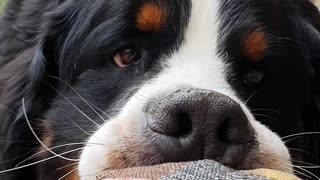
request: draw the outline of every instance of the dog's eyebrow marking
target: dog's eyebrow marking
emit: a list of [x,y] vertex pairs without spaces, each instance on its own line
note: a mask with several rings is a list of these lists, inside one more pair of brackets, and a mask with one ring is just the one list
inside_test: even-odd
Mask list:
[[268,46],[264,31],[257,30],[250,33],[250,34],[245,37],[242,43],[243,47],[243,54],[251,60],[257,62],[263,59],[264,56]]
[[139,30],[144,31],[156,31],[156,32],[160,31],[163,26],[164,26],[166,19],[166,11],[164,7],[155,3],[145,3],[144,5],[140,7],[137,13],[136,24],[136,26]]

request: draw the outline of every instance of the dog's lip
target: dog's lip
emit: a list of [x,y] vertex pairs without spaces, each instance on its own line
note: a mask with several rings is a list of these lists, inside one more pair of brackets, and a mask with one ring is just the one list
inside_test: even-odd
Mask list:
[[[144,140],[153,148],[154,148],[153,153],[157,153],[161,157],[155,162],[151,165],[155,165],[167,163],[174,163],[196,161],[208,159],[210,160],[214,160],[224,165],[233,169],[242,170],[253,169],[253,166],[249,167],[245,166],[245,160],[257,147],[258,141],[257,143],[256,138],[250,142],[242,144],[236,144],[231,148],[225,148],[225,153],[217,155],[218,154],[213,153],[215,147],[206,147],[204,142],[200,143],[197,147],[193,149],[194,142],[190,143],[189,147],[183,147],[183,144],[188,144],[187,142],[192,140],[190,134],[186,136],[178,136],[174,138],[170,136],[161,134],[154,133],[153,131],[146,127],[143,132],[144,137],[148,137]],[[232,150],[237,151],[242,151],[245,155],[241,157],[238,157],[239,163],[233,164],[229,162],[233,159],[237,158],[237,154],[225,154],[228,152],[232,152]],[[169,149],[162,141],[167,139],[174,147]],[[177,152],[170,155],[165,155],[168,153],[172,153],[172,149],[176,150]],[[144,164],[144,159],[150,157],[144,157],[139,164]],[[181,149],[186,148],[188,149]]]

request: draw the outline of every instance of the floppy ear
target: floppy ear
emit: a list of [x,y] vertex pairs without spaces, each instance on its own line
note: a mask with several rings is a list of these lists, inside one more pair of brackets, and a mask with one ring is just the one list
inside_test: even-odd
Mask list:
[[[43,132],[39,124],[39,119],[43,118],[45,111],[49,108],[51,101],[54,97],[56,92],[48,84],[56,87],[56,81],[48,76],[58,76],[59,67],[56,59],[59,49],[59,39],[62,39],[63,29],[56,27],[51,33],[51,26],[57,26],[57,20],[51,24],[48,24],[43,27],[44,31],[39,43],[34,47],[29,48],[30,44],[25,44],[22,52],[9,57],[15,57],[4,62],[0,63],[0,152],[0,171],[14,168],[18,163],[36,153],[39,144],[30,130],[25,117],[26,115],[37,135],[41,138]],[[30,168],[25,168],[19,171],[14,171],[11,173],[0,173],[0,179],[22,179],[22,177],[34,177],[28,175],[35,172],[35,168],[31,166]],[[11,49],[15,48],[16,44],[12,44],[6,49]],[[24,108],[22,108],[22,100],[24,100]]]
[[[314,0],[314,6],[307,9],[308,12],[309,10],[309,17],[312,24],[315,29],[318,33],[312,38],[315,39],[315,44],[313,49],[313,53],[311,57],[311,62],[313,69],[313,87],[314,101],[318,114],[320,114],[320,13],[318,8],[320,7],[320,0]],[[320,125],[319,128],[318,130],[320,130]],[[319,122],[320,124],[320,120],[319,118]]]
[[320,128],[320,118],[319,120],[320,114],[320,14],[319,9],[314,5],[320,5],[320,0],[314,0],[314,4],[305,2],[302,7],[304,14],[304,15],[307,20],[307,22],[310,26],[308,30],[307,37],[308,46],[309,52],[309,57],[311,65],[312,87],[312,95],[314,106],[315,109],[318,116],[317,127],[319,132]]
[[[43,68],[35,67],[32,61],[35,57],[35,48],[31,48],[26,50],[16,57],[0,67],[0,115],[1,119],[0,124],[0,161],[5,163],[1,163],[0,167],[0,171],[12,168],[14,168],[17,163],[28,156],[32,155],[32,153],[27,153],[31,149],[35,149],[37,145],[37,142],[27,125],[22,106],[22,100],[24,98],[27,115],[30,119],[30,122],[36,131],[38,129],[34,121],[45,107],[47,103],[40,98],[46,95],[51,96],[50,91],[44,91],[40,84],[35,82],[33,78],[30,74],[34,73],[38,74],[38,79],[42,79],[45,72]],[[0,172],[0,179],[13,179],[17,177],[19,179],[22,174],[29,175],[33,170],[28,168],[21,171],[4,174]],[[24,153],[25,156],[18,158],[15,157],[23,155]],[[28,143],[21,143],[23,142],[30,142]]]
[[[315,0],[311,1],[307,0],[297,0],[299,8],[302,12],[305,21],[301,27],[306,28],[302,36],[304,36],[302,40],[305,40],[305,46],[307,52],[308,52],[306,56],[309,60],[311,65],[310,69],[311,79],[311,102],[309,107],[307,108],[304,119],[305,123],[305,130],[309,132],[318,132],[318,134],[308,135],[305,138],[311,146],[307,148],[309,153],[313,155],[312,159],[308,162],[312,161],[316,164],[320,164],[320,109],[320,14],[318,9],[315,5],[320,5],[320,0]],[[319,172],[320,170],[314,170]]]
[[71,16],[74,15],[71,10],[65,10],[65,8],[70,8],[69,4],[60,4],[54,12],[48,13],[45,19],[42,24],[40,32],[42,32],[38,38],[39,40],[34,50],[32,60],[30,64],[28,76],[29,83],[26,87],[27,96],[30,100],[28,102],[26,98],[26,103],[28,103],[26,107],[29,112],[35,111],[35,113],[46,110],[48,108],[49,104],[56,93],[52,87],[56,87],[58,83],[56,79],[52,78],[53,77],[61,78],[65,74],[61,74],[59,64],[62,62],[59,62],[62,47],[64,46],[64,40],[67,39],[67,35],[68,29],[72,20]]
[[[43,112],[50,106],[50,102],[55,93],[53,89],[49,88],[46,84],[47,83],[54,85],[53,79],[48,78],[48,75],[56,76],[57,65],[52,58],[52,54],[48,51],[44,51],[44,46],[41,45],[37,47],[28,49],[24,51],[15,58],[0,66],[0,141],[0,162],[8,161],[8,162],[0,164],[0,171],[12,168],[18,163],[24,159],[34,154],[39,144],[31,132],[26,122],[25,114],[27,116],[33,128],[41,139],[43,132],[40,127],[39,123],[39,119],[43,118]],[[11,179],[17,177],[17,179],[21,179],[20,174],[25,176],[33,172],[32,167],[21,170],[17,173],[16,171],[4,174],[0,173],[0,179]],[[25,108],[22,108],[22,101],[23,99]],[[30,152],[30,149],[34,149],[34,152]],[[20,158],[15,158],[20,156]]]
[[320,14],[319,10],[316,5],[320,5],[320,0],[307,1],[305,0],[299,0],[299,5],[301,10],[306,21],[305,24],[301,24],[306,28],[304,37],[307,41],[308,55],[308,59],[310,59],[310,62],[312,66],[311,73],[312,71],[312,82],[313,86],[312,88],[314,101],[315,105],[318,110],[319,113],[320,111]]

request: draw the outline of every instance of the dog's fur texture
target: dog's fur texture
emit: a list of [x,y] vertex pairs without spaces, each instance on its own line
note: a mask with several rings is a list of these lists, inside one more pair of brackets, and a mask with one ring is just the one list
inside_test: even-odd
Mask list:
[[[300,164],[296,160],[320,164],[320,135],[299,136],[286,143],[288,150],[277,135],[282,136],[304,132],[320,132],[320,17],[317,8],[307,0],[174,0],[112,0],[108,1],[96,0],[50,0],[10,0],[1,19],[0,32],[0,171],[11,169],[24,159],[34,156],[22,164],[28,164],[85,146],[85,148],[65,154],[36,165],[0,174],[0,179],[8,180],[17,179],[57,179],[74,169],[79,169],[65,179],[90,179],[105,168],[123,168],[131,166],[156,164],[166,162],[160,154],[153,152],[155,148],[141,132],[142,108],[150,101],[154,101],[162,94],[179,89],[202,89],[219,92],[229,97],[241,105],[256,133],[256,142],[246,159],[234,168],[245,169],[265,167],[291,171],[289,152],[293,164]],[[118,48],[127,44],[143,44],[142,62],[135,66],[120,69],[113,61],[112,57]],[[155,27],[153,23],[136,25],[136,13],[146,2],[160,6],[153,8],[158,15],[163,13],[165,21]],[[264,71],[264,81],[258,85],[244,83],[243,78],[252,70]],[[35,132],[44,144],[38,142],[27,123],[26,116]],[[80,158],[79,165],[57,169],[70,164]],[[52,148],[53,153],[48,151],[43,147]],[[201,158],[194,157],[186,160],[196,160]],[[319,170],[313,169],[314,173],[319,174]],[[152,18],[145,21],[157,21]],[[212,158],[208,155],[202,158]],[[110,119],[106,123],[103,119]]]

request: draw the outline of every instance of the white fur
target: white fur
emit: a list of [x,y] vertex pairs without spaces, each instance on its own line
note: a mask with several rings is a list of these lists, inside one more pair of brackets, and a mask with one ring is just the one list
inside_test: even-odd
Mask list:
[[312,0],[313,3],[314,1],[315,6],[318,8],[320,8],[320,0]]
[[[235,93],[226,80],[226,75],[228,72],[228,65],[223,62],[221,57],[216,52],[216,46],[218,39],[218,20],[217,16],[218,10],[218,1],[214,0],[192,0],[192,5],[191,18],[186,33],[184,42],[180,49],[170,57],[164,57],[162,61],[164,61],[162,72],[155,78],[145,83],[131,99],[127,103],[117,117],[106,123],[89,139],[88,144],[83,151],[80,159],[79,168],[80,176],[84,179],[93,179],[96,173],[109,166],[105,161],[110,145],[115,145],[121,138],[119,132],[115,132],[122,124],[139,124],[143,119],[142,108],[145,102],[145,99],[153,97],[167,89],[171,89],[175,87],[182,86],[216,91],[230,97],[241,104],[249,119],[258,134],[257,137],[260,144],[260,151],[262,152],[275,154],[279,161],[288,162],[290,161],[289,153],[279,137],[264,126],[257,122],[243,103],[237,98]],[[128,129],[121,132],[125,134],[138,135],[139,127],[134,130],[129,130],[134,132],[128,132]],[[90,143],[102,143],[106,146],[90,146]]]

